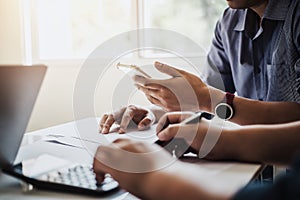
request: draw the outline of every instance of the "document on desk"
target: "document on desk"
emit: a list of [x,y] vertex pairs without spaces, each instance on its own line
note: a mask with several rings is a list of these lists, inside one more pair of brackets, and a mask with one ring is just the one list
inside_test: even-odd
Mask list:
[[82,148],[83,143],[84,144],[88,144],[88,143],[96,145],[104,144],[108,144],[111,143],[117,139],[122,138],[124,138],[138,141],[142,141],[146,142],[153,143],[158,139],[155,133],[155,126],[154,126],[147,130],[139,131],[134,129],[130,129],[125,133],[127,134],[120,134],[116,132],[112,132],[108,134],[95,133],[93,134],[87,134],[80,136],[68,136],[57,134],[49,134],[43,137],[42,140],[55,143],[69,146],[73,147]]
[[114,132],[107,134],[101,134],[98,130],[98,122],[93,119],[87,119],[74,122],[72,122],[28,133],[24,135],[22,143],[16,162],[17,163],[24,159],[27,159],[38,156],[44,153],[49,153],[55,156],[59,156],[70,159],[77,162],[81,161],[84,163],[88,163],[92,162],[92,159],[95,152],[100,145],[107,145],[119,138],[126,138],[139,141],[154,143],[158,139],[156,135],[155,126],[153,126],[149,129],[143,131],[139,131],[131,129],[130,128],[126,134],[121,134]]
[[[91,147],[94,149],[101,145],[107,145],[120,138],[125,138],[138,141],[142,141],[146,142],[153,143],[158,139],[155,132],[156,125],[151,126],[148,130],[139,131],[136,129],[131,129],[129,128],[125,134],[120,134],[116,131],[105,134],[99,133],[98,128],[98,120],[94,118],[88,118],[82,120],[76,121],[69,123],[63,127],[57,126],[56,128],[52,128],[48,129],[41,134],[26,134],[24,140],[32,141],[30,143],[37,141],[42,141],[69,146],[69,147],[82,148]],[[117,130],[117,125],[115,125],[110,129]]]
[[[54,143],[77,148],[82,148],[86,149],[86,146],[96,148],[102,144],[106,145],[111,143],[115,140],[119,138],[126,138],[128,139],[146,142],[153,143],[158,139],[155,132],[156,125],[151,126],[149,130],[139,131],[136,129],[128,129],[125,134],[120,134],[115,131],[108,134],[102,134],[98,132],[99,124],[99,118],[86,118],[86,119],[70,122],[65,124],[52,127],[34,132],[25,135],[23,141],[25,143],[32,143],[36,141],[42,141]],[[235,128],[238,126],[231,123],[221,124],[226,126],[228,128]],[[112,130],[116,130],[117,126],[115,123],[111,129]]]

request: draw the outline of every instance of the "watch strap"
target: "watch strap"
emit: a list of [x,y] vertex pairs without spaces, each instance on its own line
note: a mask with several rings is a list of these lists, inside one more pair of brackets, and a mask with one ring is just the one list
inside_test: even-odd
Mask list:
[[225,97],[224,102],[225,102],[231,106],[233,106],[233,100],[235,96],[234,94],[227,92],[226,92],[225,96],[224,99]]

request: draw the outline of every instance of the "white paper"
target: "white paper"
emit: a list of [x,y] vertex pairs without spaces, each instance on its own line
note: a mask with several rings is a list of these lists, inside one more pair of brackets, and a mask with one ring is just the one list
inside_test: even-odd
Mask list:
[[[31,144],[40,141],[44,141],[79,148],[87,148],[94,149],[98,146],[102,144],[107,145],[120,138],[125,138],[138,141],[142,141],[146,142],[153,143],[158,139],[155,132],[156,125],[154,125],[149,129],[141,131],[134,129],[128,129],[125,134],[119,134],[117,131],[108,133],[110,134],[105,134],[99,133],[98,128],[98,119],[96,122],[94,118],[86,118],[88,119],[81,120],[66,124],[64,127],[59,126],[42,130],[41,132],[33,132],[25,135],[23,141],[23,146],[27,144]],[[116,130],[116,126],[114,126],[110,129]]]

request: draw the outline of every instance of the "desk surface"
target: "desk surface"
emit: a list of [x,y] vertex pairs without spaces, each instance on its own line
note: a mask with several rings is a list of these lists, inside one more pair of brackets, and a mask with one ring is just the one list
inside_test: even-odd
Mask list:
[[[93,157],[93,152],[98,144],[93,143],[88,149],[85,145],[90,145],[91,142],[81,144],[84,146],[79,146],[80,142],[73,146],[52,143],[45,141],[45,136],[51,134],[53,135],[78,136],[78,123],[71,122],[68,123],[28,133],[25,134],[22,145],[19,151],[16,161],[33,158],[46,153],[52,155],[67,159],[74,162],[87,164],[88,163],[92,163]],[[205,185],[211,189],[213,189],[217,192],[232,194],[245,185],[253,178],[260,169],[261,165],[245,163],[227,162],[213,162],[192,158],[188,160],[191,163],[205,174]],[[82,199],[95,198],[85,196],[43,191],[34,191],[27,193],[23,193],[20,181],[19,181],[2,173],[0,175],[0,199],[63,199]],[[133,199],[134,197],[126,192],[121,191],[107,198],[108,199]],[[97,131],[98,127],[95,127],[90,130],[94,134],[98,134]],[[200,173],[199,179],[203,183],[203,178]],[[66,143],[72,142],[75,140],[66,141]],[[91,134],[86,138],[91,139]]]

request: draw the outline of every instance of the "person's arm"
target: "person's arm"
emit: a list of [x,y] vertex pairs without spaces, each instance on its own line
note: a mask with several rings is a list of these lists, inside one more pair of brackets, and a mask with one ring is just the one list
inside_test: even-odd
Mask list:
[[[203,188],[199,181],[192,180],[194,176],[199,173],[198,170],[189,164],[185,163],[180,163],[177,165],[169,168],[178,168],[176,171],[172,169],[170,170],[172,171],[164,170],[152,172],[144,186],[148,188],[145,192],[144,197],[152,197],[148,199],[182,199],[197,200],[201,199],[210,200],[228,200],[230,199],[229,195],[225,195],[210,191],[207,187]],[[186,172],[179,173],[177,172],[184,170]],[[203,185],[205,184],[205,180],[203,180]]]
[[111,174],[114,179],[117,180],[122,188],[142,199],[196,199],[227,200],[232,199],[237,200],[242,199],[246,200],[259,199],[298,199],[299,195],[300,178],[299,169],[299,162],[296,170],[287,176],[277,180],[273,186],[246,187],[233,196],[218,194],[205,185],[205,177],[199,180],[199,170],[187,163],[172,160],[171,155],[167,153],[159,146],[146,143],[136,142],[126,139],[119,139],[110,146],[101,145],[98,149],[95,155],[93,166],[98,182],[101,183],[104,179],[105,172]]
[[[300,119],[300,104],[293,102],[268,102],[249,99],[237,96],[235,96],[233,102],[234,112],[234,116],[230,121],[234,122],[241,125],[254,124],[269,124],[282,123],[296,121]],[[214,110],[217,104],[223,100],[225,95],[225,92],[209,86],[208,85],[210,97],[206,98],[202,103],[203,105],[202,109],[209,112],[214,113]]]
[[251,125],[242,127],[232,130],[228,130],[224,129],[217,143],[212,151],[208,156],[208,158],[219,160],[220,159],[231,159],[240,161],[253,162],[288,165],[297,152],[300,151],[300,121],[295,122],[276,125]]
[[192,199],[190,200],[204,199],[225,200],[230,198],[229,195],[223,195],[211,190],[209,187],[205,187],[205,177],[199,180],[199,173],[203,173],[199,169],[194,167],[192,164],[184,163],[174,158],[162,148],[157,145],[146,143],[138,142],[126,139],[118,139],[111,145],[107,146],[103,145],[99,146],[94,158],[93,168],[96,174],[96,177],[99,183],[103,182],[105,173],[109,173],[114,179],[118,181],[122,189],[124,189],[142,199]]
[[[225,92],[216,88],[207,85],[198,77],[193,74],[187,72],[156,61],[155,66],[158,70],[173,77],[165,80],[156,80],[135,75],[134,80],[141,91],[145,93],[150,102],[162,108],[167,111],[206,111],[214,114],[214,110],[217,104],[223,101],[225,96]],[[236,96],[233,101],[233,106],[235,110],[235,113],[231,121],[242,125],[251,124],[266,124],[281,123],[295,121],[300,119],[300,104],[291,102],[265,102],[248,99]]]
[[224,126],[209,120],[201,119],[200,123],[196,124],[182,124],[181,122],[189,116],[188,113],[183,113],[175,112],[173,113],[168,113],[161,118],[156,129],[158,138],[162,141],[172,141],[173,138],[183,138],[190,147],[189,151],[199,154],[199,152],[204,150],[203,147],[210,147],[204,155],[207,159],[218,160],[234,160],[250,162],[278,164],[288,165],[296,152],[300,151],[300,121],[274,125],[256,125],[240,126],[236,127]]

